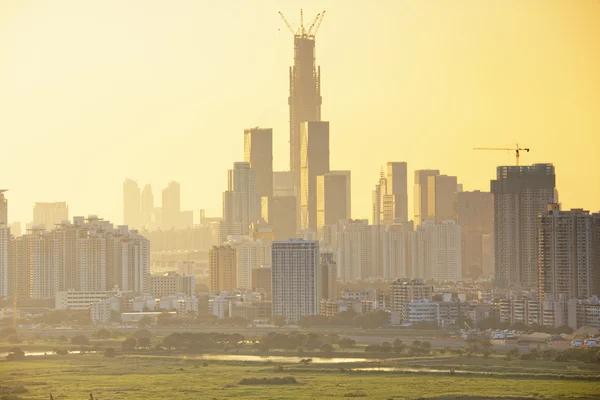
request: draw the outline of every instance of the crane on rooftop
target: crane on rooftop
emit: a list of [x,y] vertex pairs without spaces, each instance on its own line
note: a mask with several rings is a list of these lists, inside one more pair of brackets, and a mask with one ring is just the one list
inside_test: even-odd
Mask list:
[[294,36],[306,37],[310,37],[314,38],[319,29],[325,14],[325,11],[318,13],[310,22],[307,30],[304,24],[303,10],[301,8],[300,15],[300,26],[296,31],[292,26],[287,20],[280,10],[279,14],[287,27]]
[[514,151],[516,156],[516,166],[519,166],[519,162],[520,154],[521,151],[529,152],[531,150],[528,148],[520,148],[517,142],[516,147],[510,148],[474,148],[474,150],[493,150],[510,151]]

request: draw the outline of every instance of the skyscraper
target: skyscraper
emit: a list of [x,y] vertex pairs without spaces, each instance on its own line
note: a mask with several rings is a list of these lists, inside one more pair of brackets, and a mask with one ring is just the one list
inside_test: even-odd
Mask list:
[[0,190],[0,224],[3,224],[8,225],[8,202],[4,194],[7,190]]
[[123,222],[124,224],[135,228],[140,227],[141,223],[140,202],[140,190],[137,182],[130,179],[126,179],[123,184]]
[[36,226],[41,227],[46,230],[50,230],[53,229],[54,225],[59,224],[63,221],[69,220],[68,207],[66,202],[62,202],[44,203],[36,202],[34,206],[33,215],[33,225]]
[[408,206],[407,183],[407,162],[387,162],[387,194],[392,195],[393,197],[394,211],[393,219],[397,222],[404,222],[408,221]]
[[295,196],[273,196],[268,204],[264,205],[262,218],[266,223],[272,227],[275,236],[275,240],[281,241],[297,237],[297,215],[296,211],[297,203]]
[[319,314],[319,310],[321,291],[319,276],[320,274],[319,245],[318,241],[307,241],[299,239],[289,239],[291,240],[273,242],[272,251],[272,289],[273,315],[283,315],[288,323],[297,323],[301,317]]
[[244,129],[244,161],[249,163],[250,167],[255,170],[256,176],[256,192],[259,199],[263,197],[269,198],[273,196],[273,150],[272,129],[268,128],[258,128]]
[[347,219],[349,204],[348,205],[347,187],[349,180],[349,175],[332,172],[317,176],[316,188],[317,194],[317,237],[321,240],[322,234],[323,226],[336,224],[340,220]]
[[537,283],[538,235],[538,214],[547,211],[548,204],[553,203],[555,184],[555,167],[551,164],[537,164],[530,166],[501,166],[497,168],[497,179],[491,181],[491,191],[494,197],[494,243],[496,280],[501,284],[512,286],[519,286],[534,287]]
[[330,174],[338,175],[342,175],[346,177],[346,215],[345,219],[349,220],[352,219],[351,194],[351,170],[336,170],[334,171],[330,171]]
[[414,177],[414,218],[416,227],[429,217],[428,202],[428,177],[439,175],[440,171],[438,170],[416,170]]
[[439,222],[450,220],[455,220],[456,217],[455,202],[457,190],[457,180],[456,176],[438,175],[428,176],[427,180],[428,190],[427,188],[428,215],[427,219]]
[[0,222],[0,298],[7,297],[9,296],[9,244],[11,237],[10,233],[10,229],[4,223]]
[[329,122],[303,122],[301,125],[301,172],[300,195],[301,218],[300,225],[301,230],[309,230],[316,233],[317,227],[317,204],[316,177],[329,172],[330,168],[329,155]]
[[213,246],[209,252],[209,267],[210,291],[215,293],[226,292],[232,292],[237,288],[236,257],[236,250],[230,246]]
[[[315,66],[315,37],[320,21],[314,32],[312,31],[314,24],[308,30],[302,25],[296,32],[292,32],[294,36],[294,66],[289,68],[289,76],[290,86],[288,103],[290,112],[290,169],[295,175],[295,186],[300,187],[302,162],[301,151],[301,123],[308,121],[321,121],[321,109],[322,99],[320,93],[320,68]],[[324,12],[317,16],[316,21],[323,18]]]
[[[181,210],[180,203],[180,183],[172,181],[168,183],[167,188],[163,189],[162,194],[162,229],[165,230],[177,229],[180,224],[180,214]],[[139,203],[139,196],[138,198],[138,205]]]
[[380,177],[378,183],[372,193],[372,221],[373,225],[389,225],[393,223],[394,217],[394,196],[388,193],[388,182],[382,167],[380,173]]
[[488,192],[473,191],[469,192],[459,192],[457,195],[457,203],[458,207],[457,218],[458,223],[461,228],[462,241],[461,245],[462,257],[463,277],[478,278],[488,270],[493,258],[490,253],[486,248],[489,247],[489,240],[485,239],[493,233],[493,217],[494,213],[493,204],[493,195]]
[[154,208],[154,198],[151,185],[147,183],[144,187],[141,193],[141,202],[140,206],[141,214],[141,224],[148,230],[152,223],[153,212]]
[[256,191],[256,171],[250,167],[249,162],[236,162],[233,169],[228,171],[228,189],[223,195],[223,220],[221,224],[221,243],[224,243],[229,235],[249,235],[249,225],[259,221],[261,213],[260,201]]
[[600,277],[600,260],[597,256],[600,252],[600,238],[596,232],[600,224],[600,214],[591,214],[587,211],[576,209],[568,211],[560,211],[558,204],[550,204],[548,212],[540,214],[539,218],[538,247],[538,292],[541,300],[558,300],[584,299],[596,295],[600,295],[598,284]]

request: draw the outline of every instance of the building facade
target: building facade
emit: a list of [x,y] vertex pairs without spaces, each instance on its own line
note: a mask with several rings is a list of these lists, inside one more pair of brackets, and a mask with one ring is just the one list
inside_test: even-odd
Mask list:
[[315,232],[317,231],[317,176],[326,174],[330,171],[329,146],[329,122],[313,122],[310,121],[302,123],[300,127],[301,137],[301,150],[300,155],[301,159],[300,200],[300,229]]
[[512,287],[520,286],[529,287],[536,287],[538,279],[538,214],[547,211],[548,204],[554,202],[555,180],[555,167],[551,164],[536,164],[531,166],[502,166],[497,168],[497,178],[491,181],[491,189],[494,199],[494,240],[495,262],[495,279],[500,284]]
[[544,300],[573,299],[585,299],[595,295],[600,295],[599,289],[597,285],[600,272],[600,261],[597,257],[600,246],[599,236],[593,233],[600,225],[600,214],[591,214],[587,211],[579,209],[573,209],[569,211],[561,211],[558,204],[549,204],[547,213],[542,213],[538,218],[539,225],[538,238],[538,291],[540,298]]
[[319,243],[315,241],[308,241],[297,239],[273,242],[272,250],[272,279],[273,315],[283,315],[288,323],[297,323],[302,316],[318,315],[321,296],[321,288],[319,280]]

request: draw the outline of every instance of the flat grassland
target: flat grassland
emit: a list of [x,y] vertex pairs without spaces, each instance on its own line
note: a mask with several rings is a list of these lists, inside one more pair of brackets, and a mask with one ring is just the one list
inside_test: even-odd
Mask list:
[[[50,399],[49,392],[56,399],[89,399],[92,392],[94,399],[145,399],[338,399],[357,398],[380,399],[565,399],[592,399],[600,397],[600,372],[597,367],[579,363],[554,363],[550,361],[506,362],[498,358],[475,359],[460,357],[425,360],[394,360],[352,364],[288,364],[211,361],[205,362],[181,357],[143,356],[131,355],[106,358],[98,354],[32,357],[23,361],[0,362],[0,389],[23,387],[27,389],[25,393],[10,395],[0,393],[0,399]],[[272,377],[294,377],[298,383],[275,385],[264,384],[244,385],[239,383],[242,378],[267,378]],[[360,371],[361,368],[380,368],[386,371]]]

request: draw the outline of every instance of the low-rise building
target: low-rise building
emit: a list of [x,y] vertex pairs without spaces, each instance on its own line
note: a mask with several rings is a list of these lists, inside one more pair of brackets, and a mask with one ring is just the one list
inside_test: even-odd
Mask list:
[[55,309],[86,310],[90,308],[91,304],[113,297],[119,296],[122,293],[118,291],[78,291],[71,290],[67,291],[62,291],[56,292],[55,299]]

